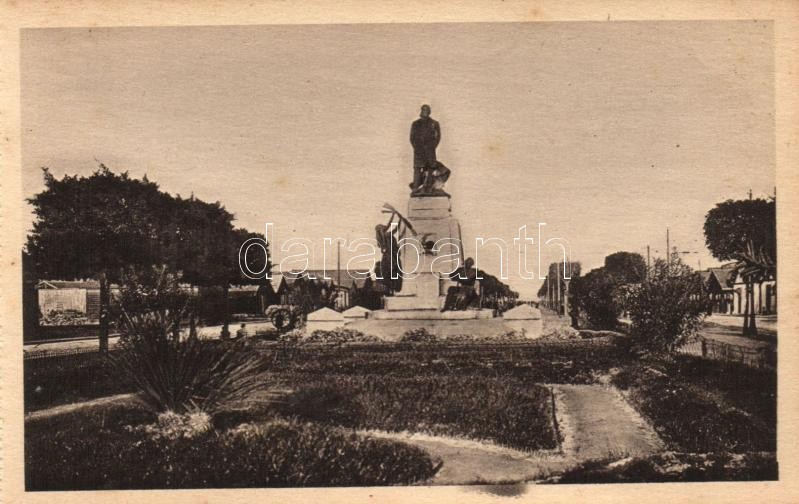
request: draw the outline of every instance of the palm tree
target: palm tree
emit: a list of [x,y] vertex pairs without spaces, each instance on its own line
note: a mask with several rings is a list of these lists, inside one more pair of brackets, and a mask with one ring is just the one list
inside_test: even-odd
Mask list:
[[744,336],[758,337],[755,319],[754,306],[754,284],[761,284],[765,281],[776,277],[776,260],[763,245],[756,248],[752,240],[748,240],[745,251],[738,254],[735,271],[744,280],[746,287],[745,314],[743,332]]

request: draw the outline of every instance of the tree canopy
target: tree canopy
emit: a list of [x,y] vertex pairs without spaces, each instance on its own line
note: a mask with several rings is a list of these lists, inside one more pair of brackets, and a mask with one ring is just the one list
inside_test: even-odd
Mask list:
[[[33,206],[36,220],[27,241],[27,249],[41,277],[70,279],[95,277],[102,272],[117,281],[123,269],[133,266],[164,265],[182,273],[184,281],[200,285],[220,285],[248,280],[239,273],[238,248],[247,238],[263,236],[233,227],[234,216],[219,203],[208,203],[192,197],[186,199],[161,191],[157,184],[148,180],[131,178],[127,173],[115,174],[103,164],[89,177],[66,175],[59,180],[44,168],[45,189],[28,200]],[[251,254],[249,260],[264,263],[264,254]],[[262,269],[253,264],[253,270]]]
[[623,284],[638,283],[643,281],[646,275],[646,263],[643,257],[637,253],[620,251],[609,255],[605,257],[604,267],[607,272],[616,279],[619,284]]
[[768,256],[776,263],[776,200],[754,199],[746,200],[728,200],[718,204],[708,212],[704,226],[704,231],[707,247],[718,260],[740,260],[748,251],[751,243],[755,250]]
[[704,226],[704,230],[707,246],[715,257],[721,260],[736,260],[735,270],[748,285],[746,292],[746,305],[743,332],[744,336],[757,336],[754,308],[754,293],[753,284],[776,278],[777,259],[776,246],[776,199],[749,199],[747,200],[728,200],[719,204],[708,212]]

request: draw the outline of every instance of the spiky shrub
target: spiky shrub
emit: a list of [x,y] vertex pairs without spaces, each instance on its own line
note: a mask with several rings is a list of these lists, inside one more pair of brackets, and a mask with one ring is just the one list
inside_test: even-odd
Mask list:
[[145,403],[155,411],[172,411],[178,413],[200,410],[211,413],[243,400],[263,385],[261,359],[247,351],[245,342],[234,344],[216,341],[205,341],[184,337],[180,330],[180,323],[186,312],[187,296],[181,295],[178,276],[171,274],[161,267],[145,274],[132,274],[125,277],[119,302],[122,338],[115,351],[109,356],[116,371],[136,385]]
[[173,411],[179,413],[200,410],[212,413],[245,400],[254,392],[263,386],[263,367],[257,356],[246,351],[244,342],[229,343],[191,339],[176,341],[164,335],[156,338],[148,337],[130,338],[120,344],[120,350],[111,356],[114,367],[136,385],[147,405],[155,411]]

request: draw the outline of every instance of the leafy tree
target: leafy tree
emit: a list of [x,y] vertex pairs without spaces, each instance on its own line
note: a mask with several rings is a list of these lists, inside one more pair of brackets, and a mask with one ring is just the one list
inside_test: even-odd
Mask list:
[[28,238],[27,249],[40,276],[54,278],[84,278],[97,277],[100,284],[100,347],[104,352],[108,346],[109,302],[110,298],[109,281],[118,280],[120,271],[123,267],[162,263],[164,258],[161,237],[169,211],[169,198],[158,190],[158,186],[150,181],[130,179],[126,173],[117,176],[102,164],[99,170],[89,177],[65,176],[59,181],[44,168],[45,190],[28,200],[33,205],[36,218],[33,229]]
[[[580,276],[581,270],[581,264],[578,262],[554,262],[549,264],[547,275],[537,294],[539,298],[546,298],[550,301],[554,300],[554,303],[559,305],[558,309],[559,313],[563,306],[559,303],[567,298],[571,301],[572,295],[569,286],[572,280]],[[569,276],[569,280],[564,279],[564,268],[565,274]],[[570,303],[569,312],[572,312],[573,304]],[[556,299],[559,291],[561,296],[560,300]]]
[[[37,272],[42,278],[97,278],[100,283],[100,348],[107,351],[110,296],[109,282],[121,280],[122,271],[127,268],[166,265],[171,271],[182,271],[184,280],[197,285],[222,285],[226,291],[231,282],[252,282],[241,275],[238,260],[238,249],[246,238],[260,235],[233,228],[234,217],[218,203],[207,203],[192,197],[188,199],[172,196],[162,191],[145,177],[141,180],[130,178],[127,173],[115,174],[102,164],[91,176],[65,176],[59,181],[44,168],[45,190],[29,199],[37,217],[26,247]],[[264,261],[264,254],[249,254],[250,262]],[[253,271],[262,269],[252,264]]]
[[479,274],[482,278],[479,282],[481,301],[481,308],[497,310],[499,314],[515,306],[519,296],[518,292],[512,290],[510,286],[502,281],[498,278],[481,270]]
[[701,323],[709,301],[700,275],[678,259],[672,259],[671,264],[658,258],[650,270],[646,281],[622,286],[617,292],[618,303],[627,311],[631,320],[631,334],[638,348],[649,353],[661,354],[672,352],[694,335]]
[[617,279],[603,267],[592,270],[584,276],[576,278],[571,284],[571,289],[574,299],[574,309],[578,310],[581,316],[585,318],[590,326],[597,329],[612,329],[616,327],[621,310],[614,297],[615,290],[618,286]]
[[754,284],[776,277],[776,199],[749,199],[747,200],[728,200],[719,204],[708,212],[704,226],[704,231],[707,247],[718,260],[736,260],[736,271],[746,284],[746,305],[743,332],[744,336],[757,336],[754,308]]
[[639,253],[626,252],[620,251],[610,255],[606,256],[604,266],[605,270],[616,279],[619,284],[625,284],[642,282],[646,274],[646,263],[643,257]]

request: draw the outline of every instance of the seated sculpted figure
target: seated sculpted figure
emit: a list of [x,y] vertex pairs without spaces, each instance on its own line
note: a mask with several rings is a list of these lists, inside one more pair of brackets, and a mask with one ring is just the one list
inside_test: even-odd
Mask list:
[[441,311],[465,310],[471,307],[477,302],[479,297],[476,291],[475,286],[477,279],[477,270],[474,266],[474,260],[471,258],[467,258],[463,266],[454,271],[450,276],[451,279],[458,283],[458,285],[449,287],[446,297],[444,307]]

